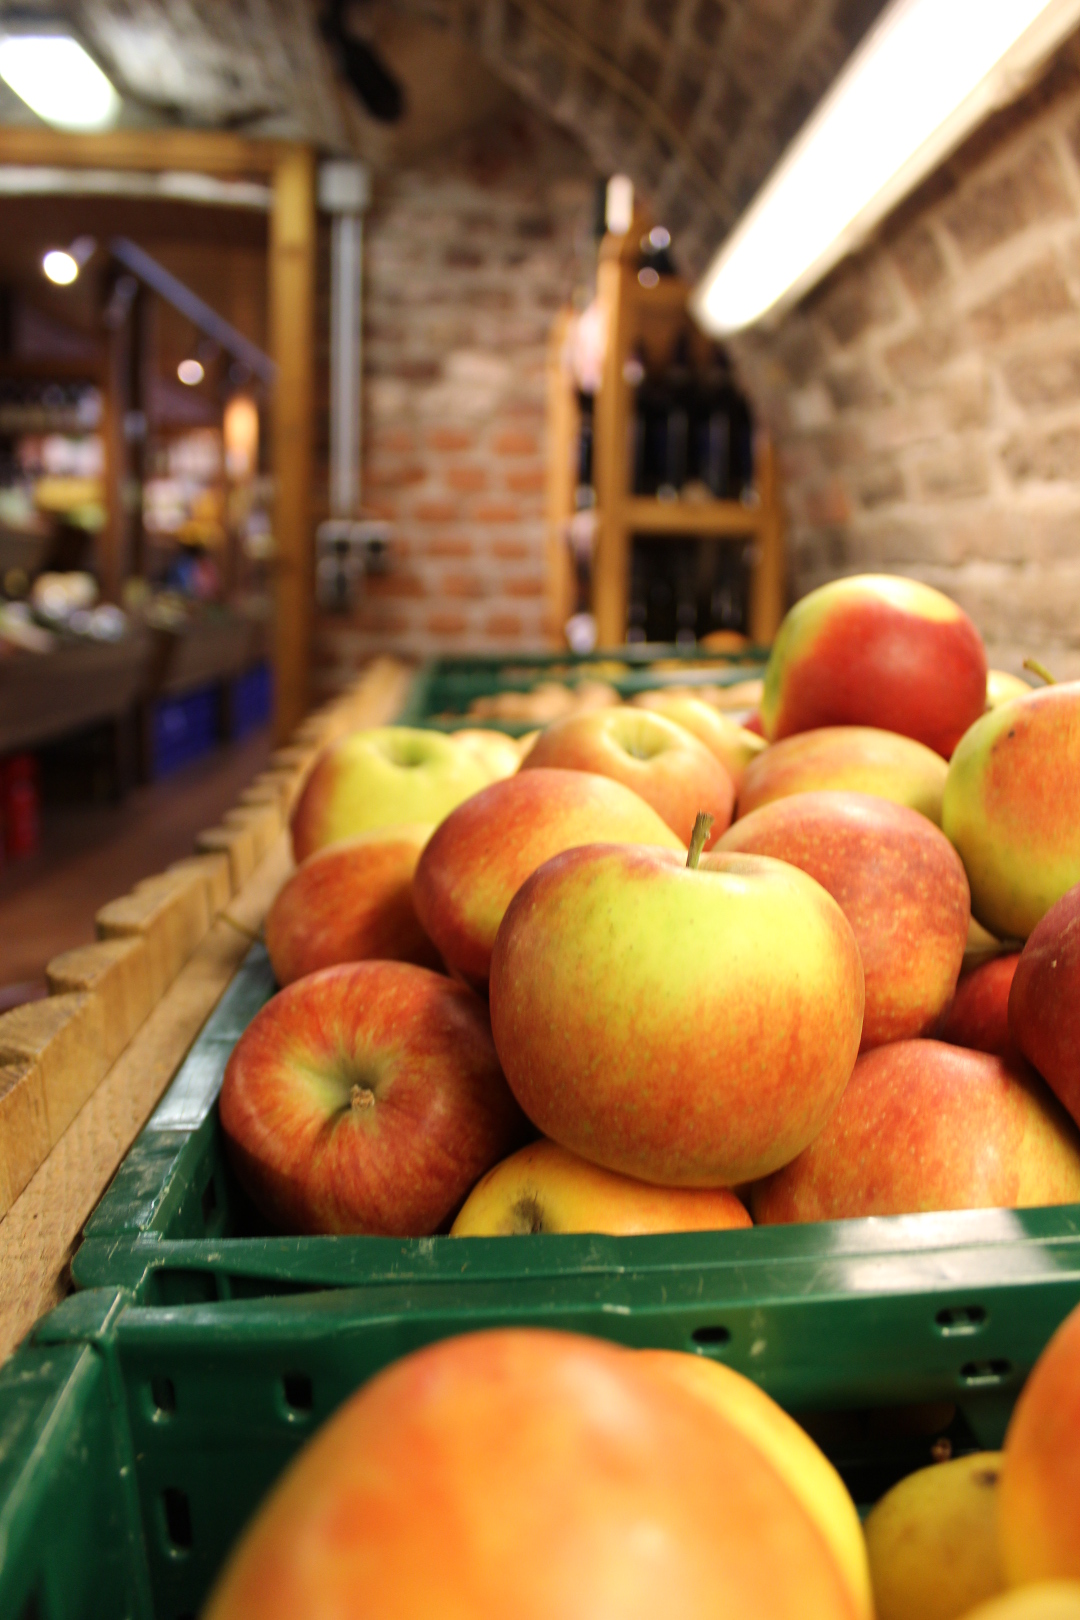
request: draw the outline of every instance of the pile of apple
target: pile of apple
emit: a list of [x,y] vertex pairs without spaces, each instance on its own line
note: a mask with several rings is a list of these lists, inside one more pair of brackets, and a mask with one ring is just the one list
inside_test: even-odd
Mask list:
[[286,1471],[234,1550],[214,1590],[203,1620],[573,1620],[940,1620],[1080,1620],[1080,1309],[1064,1323],[1038,1362],[1013,1414],[1002,1453],[979,1453],[923,1469],[900,1482],[872,1509],[864,1527],[841,1479],[807,1434],[752,1382],[701,1355],[623,1347],[595,1339],[528,1328],[470,1333],[417,1351],[379,1374],[339,1409]]
[[651,694],[645,703],[569,713],[520,745],[495,733],[382,729],[347,736],[316,762],[292,819],[297,868],[267,917],[266,942],[281,990],[255,1018],[233,1052],[220,1098],[220,1118],[239,1178],[267,1217],[287,1231],[409,1236],[544,1231],[648,1232],[784,1222],[1080,1201],[1080,682],[1038,687],[988,673],[984,647],[971,621],[941,593],[905,579],[864,577],[838,581],[804,598],[785,618],[767,668],[757,734],[691,697]]

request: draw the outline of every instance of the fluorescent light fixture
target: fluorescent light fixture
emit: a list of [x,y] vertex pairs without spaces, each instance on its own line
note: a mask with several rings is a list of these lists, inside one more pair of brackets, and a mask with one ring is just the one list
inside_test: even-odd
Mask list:
[[1015,98],[1044,58],[1080,23],[1080,0],[892,0],[719,250],[692,298],[693,311],[706,330],[718,335],[734,332],[793,304],[850,251],[993,110]]
[[80,268],[78,260],[68,251],[56,249],[46,252],[42,261],[42,271],[52,283],[63,286],[69,285],[76,280]]
[[35,33],[5,33],[0,39],[0,77],[29,108],[48,124],[71,131],[90,131],[104,129],[114,122],[122,105],[114,87],[83,46],[71,34],[58,31],[43,31]]
[[178,363],[177,374],[180,382],[188,386],[197,386],[203,379],[205,374],[203,366],[199,360],[194,358],[187,358]]

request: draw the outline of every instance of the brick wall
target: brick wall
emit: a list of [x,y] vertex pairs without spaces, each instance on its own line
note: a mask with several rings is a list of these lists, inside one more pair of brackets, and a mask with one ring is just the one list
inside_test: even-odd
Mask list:
[[316,631],[317,677],[322,688],[339,684],[362,657],[381,649],[410,653],[539,646],[544,642],[545,361],[552,317],[584,279],[594,253],[591,238],[595,177],[583,155],[560,132],[525,113],[473,133],[438,161],[394,175],[379,185],[365,240],[365,432],[363,478],[364,506],[394,525],[389,571],[368,581],[363,602],[349,618],[323,615]]
[[1041,652],[1060,675],[1080,676],[1080,49],[1073,41],[1035,92],[991,122],[902,209],[861,256],[847,262],[774,332],[740,342],[739,360],[759,407],[777,434],[788,515],[791,591],[796,596],[837,574],[871,569],[913,575],[946,590],[972,615],[988,641],[992,664],[1017,669],[1026,652]]

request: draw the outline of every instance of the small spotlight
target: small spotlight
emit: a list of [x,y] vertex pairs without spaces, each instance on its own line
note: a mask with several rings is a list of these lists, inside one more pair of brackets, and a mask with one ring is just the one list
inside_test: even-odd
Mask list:
[[44,255],[42,262],[42,271],[49,280],[58,285],[70,285],[79,275],[79,262],[68,250],[51,250]]
[[656,250],[662,250],[670,246],[671,240],[670,232],[662,226],[656,226],[651,229],[648,235],[648,239],[652,248]]
[[188,358],[181,361],[177,369],[177,374],[181,383],[192,387],[196,386],[203,380],[205,373],[203,366],[198,359]]

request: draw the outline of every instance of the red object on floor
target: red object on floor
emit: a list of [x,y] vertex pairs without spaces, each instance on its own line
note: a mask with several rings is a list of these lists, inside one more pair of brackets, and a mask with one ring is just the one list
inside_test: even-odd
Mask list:
[[3,821],[5,854],[12,860],[24,859],[37,853],[41,837],[41,806],[37,759],[31,754],[22,754],[11,757],[3,766]]

